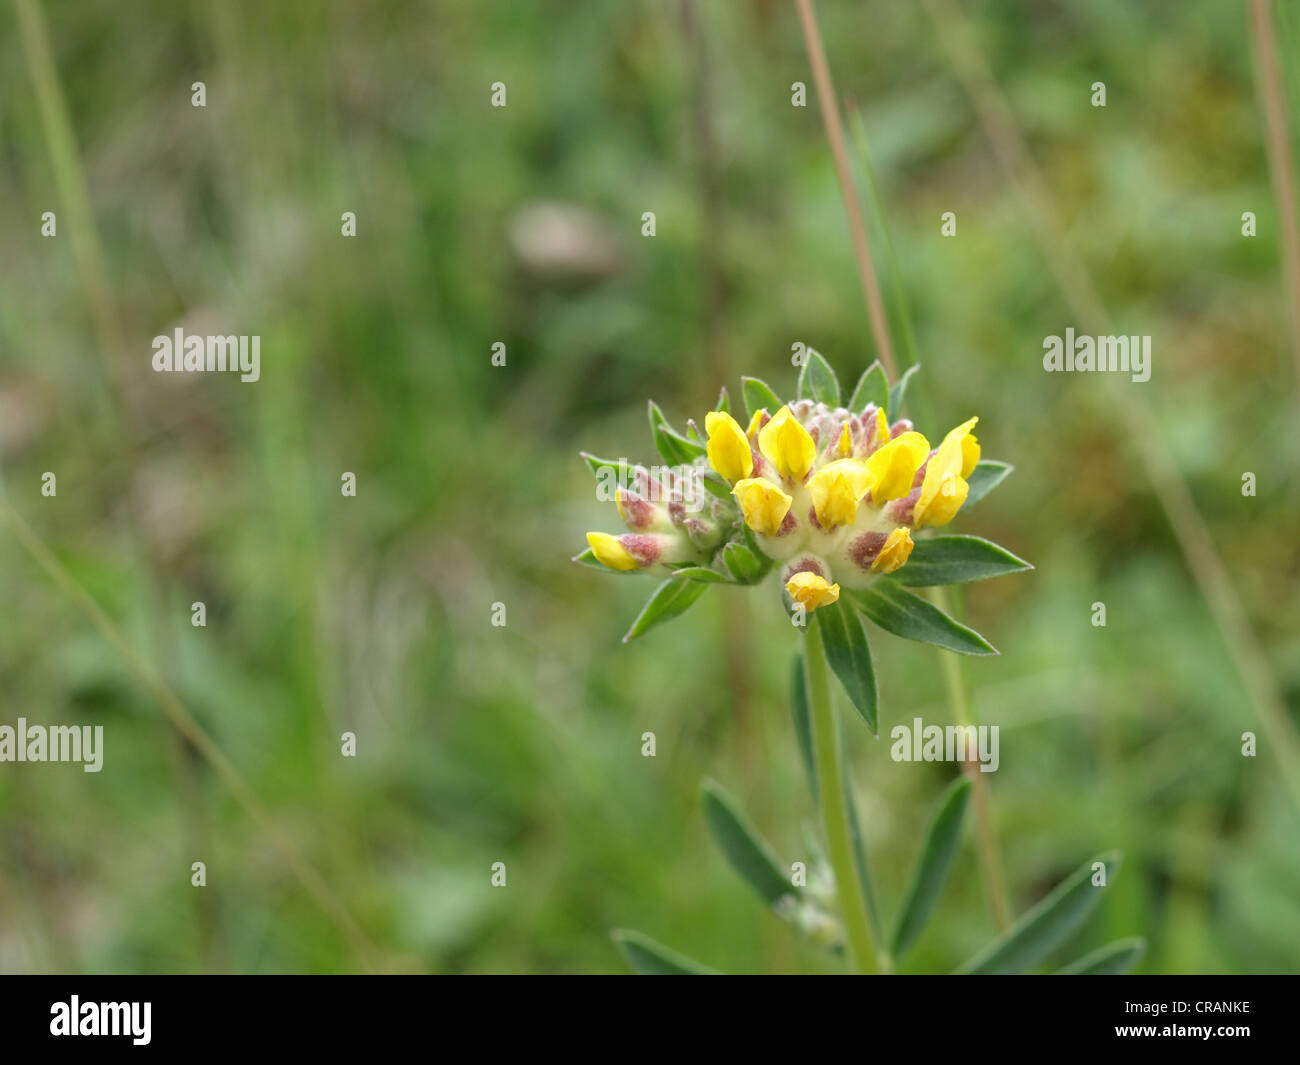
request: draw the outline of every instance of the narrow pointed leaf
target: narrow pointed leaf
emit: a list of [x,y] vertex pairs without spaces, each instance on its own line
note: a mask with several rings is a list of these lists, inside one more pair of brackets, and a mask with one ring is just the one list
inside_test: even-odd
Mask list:
[[679,578],[706,583],[732,583],[732,578],[709,568],[698,566],[684,566],[677,568],[674,572],[674,578]]
[[805,360],[798,379],[797,394],[800,399],[809,399],[834,407],[839,406],[841,393],[838,379],[832,367],[822,355],[810,347],[806,349]]
[[660,584],[623,638],[624,643],[643,634],[659,624],[671,620],[686,611],[708,588],[707,584],[674,576]]
[[791,676],[790,693],[793,723],[795,732],[806,774],[814,800],[818,797],[817,773],[813,748],[812,728],[803,655],[801,653],[795,658]]
[[971,786],[967,778],[961,777],[948,788],[930,824],[900,911],[892,939],[892,949],[895,957],[901,956],[921,934],[946,882],[958,846]]
[[841,600],[817,609],[814,615],[823,637],[828,663],[840,682],[854,707],[862,717],[873,734],[877,732],[878,710],[878,692],[869,645],[864,625],[856,610],[847,602]]
[[668,948],[639,932],[619,929],[612,932],[611,937],[621,954],[636,971],[643,975],[720,975],[717,971],[709,968]]
[[969,487],[967,498],[961,509],[963,513],[990,492],[1013,471],[1014,467],[1008,463],[992,460],[984,460],[979,462],[967,480]]
[[[862,893],[873,935],[876,942],[882,942],[881,928],[878,910],[868,864],[865,840],[861,827],[851,784],[847,789],[845,798],[849,824],[851,845]],[[843,754],[845,761],[844,776],[846,781],[850,780],[847,764],[847,753]]]
[[609,469],[614,471],[618,485],[629,485],[632,481],[632,475],[633,465],[624,459],[611,460],[598,457],[586,452],[580,452],[581,456],[595,475],[600,476],[603,469]]
[[892,581],[881,578],[868,587],[850,593],[867,617],[883,629],[901,637],[941,646],[960,653],[975,655],[998,654],[997,650],[978,633],[957,621],[934,605]]
[[1064,942],[1095,910],[1108,886],[1112,884],[1120,862],[1120,854],[1111,852],[1094,860],[1104,862],[1106,887],[1092,886],[1093,861],[1087,862],[1017,921],[1008,931],[958,969],[960,974],[1013,974],[1026,972]]
[[655,445],[664,459],[670,466],[691,465],[695,459],[706,454],[705,446],[677,433],[667,426],[661,425],[654,430]]
[[742,392],[747,414],[747,420],[753,419],[754,413],[761,409],[767,410],[770,415],[775,415],[783,403],[770,387],[762,380],[750,377],[742,377]]
[[1033,569],[1031,565],[1000,546],[982,538],[966,535],[954,535],[917,540],[907,563],[891,576],[896,582],[912,587],[935,586],[975,581]]
[[862,375],[849,402],[848,409],[857,414],[861,413],[869,403],[887,411],[889,403],[889,389],[888,382],[884,369],[877,360]]
[[725,791],[714,781],[706,780],[702,787],[702,798],[706,822],[716,843],[731,866],[769,906],[774,906],[783,896],[798,895],[798,891],[780,867],[771,848],[758,835],[756,830]]
[[1146,941],[1140,937],[1132,937],[1116,941],[1094,951],[1057,971],[1057,975],[1120,975],[1128,972],[1140,962],[1146,951]]
[[908,388],[912,377],[919,370],[919,364],[914,364],[906,369],[891,390],[889,399],[888,418],[891,424],[899,418],[905,402]]
[[730,397],[727,389],[724,385],[721,389],[714,410],[729,414],[731,411]]

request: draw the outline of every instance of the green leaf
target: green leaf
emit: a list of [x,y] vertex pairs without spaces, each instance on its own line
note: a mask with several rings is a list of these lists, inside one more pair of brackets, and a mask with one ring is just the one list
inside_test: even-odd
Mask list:
[[637,575],[638,570],[616,570],[606,566],[597,559],[592,549],[589,547],[578,555],[573,557],[573,561],[608,574],[623,576]]
[[726,575],[720,573],[715,570],[700,566],[688,566],[678,567],[674,572],[674,579],[679,578],[706,583],[732,583],[732,579]]
[[1140,937],[1132,937],[1116,941],[1094,951],[1057,971],[1057,975],[1118,975],[1126,973],[1140,962],[1146,951],[1146,941]]
[[963,777],[953,782],[946,792],[930,824],[897,920],[892,939],[892,950],[895,957],[901,956],[921,934],[946,881],[960,840],[960,835],[971,786],[969,780]]
[[655,430],[655,444],[661,455],[670,466],[692,465],[695,459],[706,454],[705,446],[684,436],[661,424]]
[[963,513],[985,496],[1013,471],[1014,466],[1000,461],[987,460],[979,462],[968,479],[969,489],[966,501],[961,509]]
[[733,868],[759,895],[770,907],[784,897],[798,894],[797,890],[781,869],[770,847],[762,840],[731,798],[715,781],[707,779],[702,784],[702,800],[706,821],[717,845]]
[[731,486],[715,471],[706,470],[700,479],[705,489],[718,498],[734,503],[734,498]]
[[805,359],[798,378],[797,394],[800,399],[808,398],[831,407],[840,406],[840,387],[836,374],[825,358],[809,346],[805,353]]
[[613,460],[603,459],[586,452],[580,452],[581,456],[593,473],[599,477],[603,469],[610,469],[615,471],[618,485],[627,485],[631,483],[633,466],[624,459]]
[[775,415],[783,404],[774,392],[765,382],[760,379],[749,377],[742,377],[742,392],[747,414],[747,420],[751,420],[756,412],[761,409],[767,410],[770,415]]
[[850,592],[867,617],[883,629],[901,637],[937,645],[961,653],[975,655],[998,654],[997,650],[978,633],[957,621],[931,603],[890,580],[882,579],[874,582],[868,587]]
[[738,581],[745,584],[754,584],[766,574],[768,566],[748,545],[739,541],[735,541],[726,545],[722,553],[723,563]]
[[934,586],[975,581],[1033,569],[1033,566],[990,541],[970,535],[953,535],[917,540],[906,564],[892,575],[892,579],[906,586]]
[[890,391],[888,414],[888,418],[891,424],[895,422],[901,414],[906,398],[908,387],[913,376],[919,369],[919,364],[915,364],[907,368]]
[[[958,969],[958,974],[1012,974],[1025,972],[1067,939],[1093,912],[1106,888],[1092,886],[1092,862],[1087,862],[1024,915],[1004,934]],[[1111,884],[1120,862],[1119,853],[1109,853],[1094,860],[1104,862],[1106,886]]]
[[814,616],[823,637],[828,663],[840,682],[854,707],[860,714],[873,734],[877,733],[878,693],[870,650],[864,625],[858,613],[843,600],[816,609]]
[[702,965],[660,944],[639,932],[619,929],[612,932],[611,936],[621,954],[636,971],[643,975],[720,975],[717,971]]
[[812,728],[803,655],[801,653],[795,657],[792,671],[790,692],[793,723],[802,759],[814,800],[818,797],[817,773],[813,747]]
[[723,386],[720,391],[714,410],[726,413],[731,413],[730,397],[727,388]]
[[648,401],[648,416],[654,442],[663,459],[671,466],[682,465],[690,465],[696,457],[704,455],[706,450],[702,444],[678,433],[668,422],[655,401]]
[[687,437],[692,441],[702,446],[705,444],[705,439],[698,425],[692,417],[687,423]]
[[660,584],[623,638],[624,643],[643,634],[659,624],[671,620],[686,611],[708,588],[707,584],[674,576]]
[[882,409],[887,409],[889,404],[889,389],[888,382],[884,369],[877,360],[861,376],[848,405],[849,409],[859,415],[868,404],[873,404]]

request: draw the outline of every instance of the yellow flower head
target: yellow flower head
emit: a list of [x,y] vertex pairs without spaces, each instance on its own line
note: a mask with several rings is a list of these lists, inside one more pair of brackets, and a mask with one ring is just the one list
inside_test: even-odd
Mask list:
[[597,560],[607,567],[619,571],[629,571],[639,568],[636,560],[632,557],[615,536],[601,532],[587,532],[587,540]]
[[840,585],[829,583],[823,576],[804,571],[793,575],[786,584],[786,590],[794,601],[802,604],[809,612],[821,606],[836,602],[840,594]]
[[741,508],[746,523],[753,531],[766,535],[776,535],[791,507],[792,497],[764,478],[751,478],[738,481],[732,490]]
[[807,430],[794,417],[787,406],[782,406],[775,416],[760,430],[758,437],[760,451],[773,465],[781,476],[797,483],[802,481],[812,467],[816,457],[816,445]]
[[809,481],[808,488],[818,523],[827,530],[844,525],[851,525],[856,519],[859,504],[872,483],[866,462],[852,459],[842,459],[830,463],[818,470]]
[[914,476],[931,448],[923,434],[908,430],[891,440],[869,457],[866,461],[873,503],[881,503],[907,495],[911,490]]
[[715,411],[706,415],[705,424],[708,435],[707,454],[710,465],[727,481],[734,482],[750,477],[753,472],[753,457],[747,436],[735,419],[727,412]]
[[948,433],[939,448],[929,460],[913,516],[912,527],[939,526],[948,524],[964,503],[969,492],[969,486],[965,479],[966,473],[974,468],[979,456],[979,446],[969,432],[978,419],[972,418]]
[[902,567],[910,556],[914,545],[908,527],[901,526],[893,529],[870,568],[872,572],[883,574],[891,573]]

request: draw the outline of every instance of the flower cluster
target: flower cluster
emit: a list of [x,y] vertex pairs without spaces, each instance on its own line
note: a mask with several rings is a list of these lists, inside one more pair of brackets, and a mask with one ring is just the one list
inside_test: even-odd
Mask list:
[[[750,582],[777,564],[789,598],[810,611],[839,599],[840,585],[856,589],[905,565],[913,550],[913,531],[948,524],[968,498],[970,476],[980,459],[980,445],[972,430],[978,419],[971,418],[955,428],[935,447],[904,418],[891,422],[882,403],[867,401],[856,410],[810,398],[754,408],[745,428],[729,412],[724,391],[719,408],[706,415],[704,435],[692,421],[688,436],[678,436],[651,416],[664,453],[688,461],[656,471],[636,466],[615,497],[627,534],[587,533],[591,558],[612,570],[691,574]],[[746,556],[755,556],[756,566],[745,566]]]

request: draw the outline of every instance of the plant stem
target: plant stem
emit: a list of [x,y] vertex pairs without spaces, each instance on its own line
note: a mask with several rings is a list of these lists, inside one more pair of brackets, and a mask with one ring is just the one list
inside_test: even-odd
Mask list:
[[805,653],[809,704],[822,819],[848,941],[849,954],[856,972],[866,973],[874,970],[874,954],[868,915],[853,853],[847,813],[847,798],[838,721],[831,699],[827,663],[819,626],[814,616],[807,629]]
[[853,182],[837,100],[812,0],[796,0],[796,7],[816,89],[826,135],[845,207],[852,244],[870,320],[878,357],[891,380],[897,380],[898,372],[888,326],[888,320],[871,256],[868,238]]
[[[962,770],[971,781],[977,832],[977,848],[994,926],[1000,934],[1011,925],[1011,907],[995,831],[992,822],[986,782],[977,759],[964,762]],[[943,649],[937,649],[940,660],[949,703],[959,726],[974,725],[960,663],[956,653]],[[930,589],[930,599],[942,610],[951,613],[947,588],[941,586]]]

